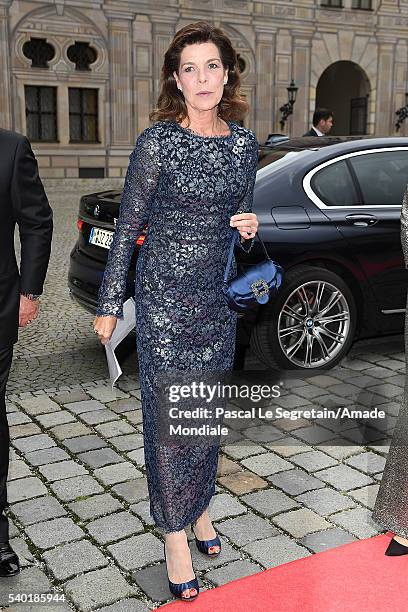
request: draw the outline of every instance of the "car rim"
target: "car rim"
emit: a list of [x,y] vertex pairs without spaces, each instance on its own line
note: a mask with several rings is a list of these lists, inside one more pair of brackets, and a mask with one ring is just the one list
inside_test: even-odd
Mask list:
[[329,282],[321,281],[310,281],[298,286],[289,296],[281,309],[278,321],[278,337],[281,349],[289,361],[295,365],[304,368],[313,368],[329,364],[338,354],[346,342],[350,329],[350,309],[348,303],[340,290]]

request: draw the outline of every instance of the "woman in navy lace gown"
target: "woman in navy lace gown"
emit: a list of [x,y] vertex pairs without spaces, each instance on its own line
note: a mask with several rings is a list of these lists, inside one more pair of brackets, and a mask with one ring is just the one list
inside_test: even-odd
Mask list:
[[[129,265],[136,240],[147,222],[148,230],[137,259],[135,289],[137,346],[141,389],[145,458],[151,513],[157,526],[164,530],[170,586],[173,593],[184,598],[198,596],[198,584],[194,576],[184,527],[193,523],[199,549],[209,555],[220,553],[221,544],[209,519],[207,508],[215,489],[219,445],[195,446],[167,446],[160,443],[157,428],[158,401],[155,386],[159,373],[174,370],[197,371],[230,371],[233,366],[237,315],[227,307],[222,294],[223,275],[233,232],[239,231],[241,238],[240,247],[246,251],[252,248],[258,221],[251,209],[258,157],[258,142],[253,132],[234,121],[247,111],[247,105],[238,96],[239,80],[236,54],[224,32],[201,21],[185,27],[177,33],[166,55],[162,73],[162,90],[156,111],[150,114],[158,120],[140,134],[130,158],[116,229],[100,291],[95,328],[103,343],[109,339],[118,318],[123,317],[122,306]],[[235,260],[231,274],[237,273]]]

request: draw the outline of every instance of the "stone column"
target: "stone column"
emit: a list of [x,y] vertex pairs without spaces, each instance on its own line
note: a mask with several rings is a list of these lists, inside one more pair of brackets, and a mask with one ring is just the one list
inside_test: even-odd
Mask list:
[[268,134],[274,131],[274,117],[275,111],[274,107],[275,89],[275,56],[276,28],[268,27],[263,27],[257,24],[255,25],[256,43],[256,47],[255,51],[256,59],[256,97],[255,108],[256,112],[255,121],[253,128],[257,135],[259,142],[263,142],[267,138]]
[[395,48],[395,42],[390,38],[384,38],[380,37],[378,47],[378,66],[377,89],[377,99],[375,123],[375,136],[389,136],[395,133],[394,123],[395,113],[394,76]]
[[132,22],[134,18],[134,13],[107,11],[109,33],[110,95],[110,110],[111,144],[112,148],[130,147],[134,145],[135,129],[132,84],[133,67],[132,62]]
[[11,97],[11,74],[9,40],[8,15],[8,10],[12,0],[0,0],[0,126],[5,129],[12,129],[13,123]]
[[152,100],[152,63],[153,53],[151,20],[145,15],[138,15],[133,24],[134,56],[133,95],[136,125],[136,133],[142,132],[144,128],[150,126],[149,114],[153,105]]
[[[408,81],[407,77],[408,61],[408,49],[406,40],[399,38],[396,45],[395,52],[395,76],[394,80],[395,84],[394,88],[395,106],[394,112],[405,105],[406,99],[405,95],[408,90]],[[403,123],[398,133],[395,128],[395,124],[397,120],[397,115],[393,114],[393,129],[395,134],[399,136],[408,136],[408,129],[407,120]]]
[[311,34],[303,32],[292,31],[293,39],[293,77],[298,90],[293,116],[289,120],[289,132],[291,137],[302,136],[309,127],[310,85],[311,44]]
[[152,25],[153,52],[153,64],[152,69],[153,75],[152,108],[156,103],[159,92],[160,86],[161,67],[164,61],[164,55],[172,40],[176,29],[176,19],[174,15],[167,15],[163,14],[158,21],[156,15],[152,15],[153,22]]
[[384,14],[388,13],[393,13],[398,14],[400,11],[399,2],[395,2],[395,0],[382,0],[379,4],[379,13],[383,13]]

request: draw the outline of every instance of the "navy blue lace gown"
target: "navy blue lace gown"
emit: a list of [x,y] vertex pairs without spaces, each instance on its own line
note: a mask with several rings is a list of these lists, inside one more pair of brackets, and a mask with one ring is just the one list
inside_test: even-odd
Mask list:
[[[130,159],[115,232],[99,294],[97,314],[123,317],[122,305],[128,271],[136,240],[147,222],[148,231],[137,258],[135,287],[137,352],[139,363],[146,471],[150,501],[150,512],[157,526],[165,532],[179,531],[197,519],[208,506],[215,489],[219,445],[204,447],[161,445],[157,433],[157,399],[154,380],[160,372],[174,370],[231,371],[233,365],[237,315],[227,307],[222,295],[222,282],[232,235],[237,230],[230,226],[230,217],[239,212],[251,212],[258,157],[258,143],[254,132],[228,120],[230,135],[207,137],[198,135],[174,121],[158,121],[139,135]],[[252,248],[254,238],[249,238],[238,246],[247,252]],[[234,259],[230,275],[236,275],[236,263]]]

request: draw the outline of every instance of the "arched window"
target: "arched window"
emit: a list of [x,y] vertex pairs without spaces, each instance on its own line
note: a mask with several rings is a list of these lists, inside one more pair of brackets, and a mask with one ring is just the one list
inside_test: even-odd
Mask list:
[[96,61],[97,57],[97,53],[95,49],[87,42],[82,42],[76,41],[75,44],[70,46],[67,51],[67,55],[70,61],[75,63],[76,70],[87,71],[91,70],[90,65]]
[[39,68],[48,68],[48,62],[53,58],[55,54],[55,50],[53,46],[45,41],[47,39],[39,38],[31,38],[30,41],[25,42],[23,46],[23,53],[26,57],[32,61],[32,67]]

